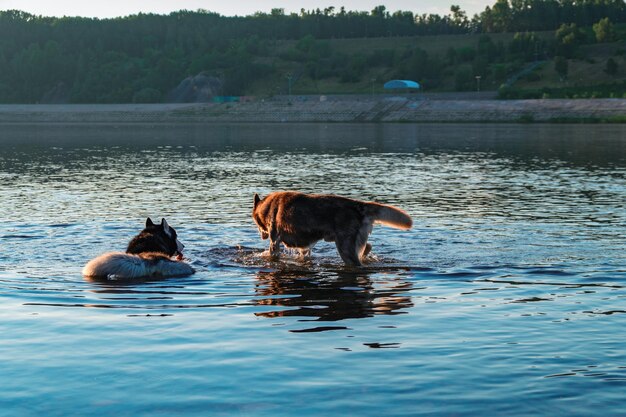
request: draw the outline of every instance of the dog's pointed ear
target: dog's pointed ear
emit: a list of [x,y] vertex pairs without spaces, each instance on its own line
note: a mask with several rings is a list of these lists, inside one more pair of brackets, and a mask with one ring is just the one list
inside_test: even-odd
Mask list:
[[162,218],[161,225],[164,231],[168,237],[171,237],[171,230],[169,225],[165,219],[166,218]]
[[150,227],[154,227],[155,226],[153,222],[149,216],[146,221],[146,228]]
[[261,200],[258,194],[255,193],[254,198],[254,208],[256,208],[258,204]]

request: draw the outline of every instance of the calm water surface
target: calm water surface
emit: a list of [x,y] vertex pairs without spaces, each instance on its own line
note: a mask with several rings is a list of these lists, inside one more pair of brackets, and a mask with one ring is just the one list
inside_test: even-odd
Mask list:
[[[508,125],[314,125],[102,126],[1,126],[0,139],[0,416],[172,416],[329,416],[527,415],[614,416],[626,413],[626,126]],[[374,255],[365,268],[344,269],[332,244],[319,243],[311,260],[304,262],[288,254],[281,262],[270,262],[261,254],[265,248],[249,216],[253,194],[285,189],[338,194],[399,205],[412,215],[415,227],[407,232],[377,226],[371,237]],[[186,255],[198,272],[189,278],[130,283],[85,281],[79,272],[87,260],[105,251],[122,250],[148,217],[169,219],[188,249]]]

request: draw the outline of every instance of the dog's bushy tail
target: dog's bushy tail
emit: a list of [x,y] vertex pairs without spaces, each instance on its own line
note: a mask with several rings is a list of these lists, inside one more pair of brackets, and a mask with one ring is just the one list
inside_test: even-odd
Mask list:
[[400,209],[392,206],[375,203],[368,203],[368,208],[375,222],[398,229],[407,230],[412,227],[412,219],[407,213]]

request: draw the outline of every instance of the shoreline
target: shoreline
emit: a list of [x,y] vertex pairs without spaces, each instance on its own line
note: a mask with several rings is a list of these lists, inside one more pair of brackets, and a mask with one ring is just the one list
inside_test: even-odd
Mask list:
[[365,97],[333,99],[333,96],[294,96],[290,98],[277,98],[244,102],[222,103],[196,103],[130,104],[0,104],[0,124],[91,124],[108,123],[131,124],[166,124],[189,123],[194,124],[227,123],[603,123],[626,123],[626,99],[575,99],[511,100],[432,100],[414,96]]

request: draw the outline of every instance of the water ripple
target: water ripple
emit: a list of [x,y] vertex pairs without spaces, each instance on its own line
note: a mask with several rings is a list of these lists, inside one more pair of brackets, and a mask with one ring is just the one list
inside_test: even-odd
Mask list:
[[[7,336],[0,344],[3,382],[0,392],[0,408],[14,415],[52,414],[48,404],[72,404],[73,409],[95,409],[99,415],[275,415],[293,409],[304,415],[408,416],[417,414],[498,415],[619,415],[623,410],[626,355],[623,344],[626,291],[626,226],[626,157],[623,126],[361,125],[194,126],[64,127],[2,127],[0,163],[0,331]],[[414,229],[404,232],[376,226],[370,238],[374,253],[363,268],[345,268],[332,244],[319,242],[309,260],[288,252],[278,261],[269,258],[250,217],[253,196],[280,189],[333,193],[396,204],[413,215]],[[80,268],[90,259],[106,251],[122,250],[148,217],[166,217],[187,247],[186,256],[197,273],[187,278],[123,281],[83,279]]]

